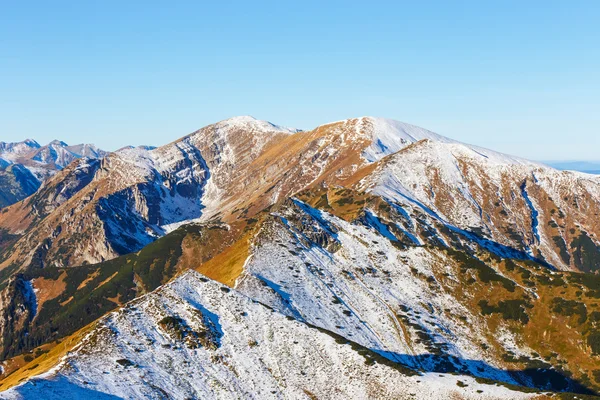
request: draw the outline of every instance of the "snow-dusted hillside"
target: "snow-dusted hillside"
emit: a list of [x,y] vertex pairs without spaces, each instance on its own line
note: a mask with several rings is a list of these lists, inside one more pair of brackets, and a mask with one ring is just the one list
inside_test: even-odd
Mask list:
[[598,216],[600,212],[600,178],[580,173],[561,171],[490,152],[484,153],[467,145],[437,141],[429,139],[413,145],[382,160],[372,174],[365,178],[358,187],[407,206],[419,208],[445,224],[463,230],[470,230],[507,246],[524,251],[560,269],[588,270],[595,268],[568,254],[579,237],[599,237]]
[[194,272],[188,272],[173,282],[99,321],[96,327],[56,368],[0,395],[4,399],[33,399],[42,396],[46,399],[85,398],[133,398],[272,399],[338,399],[342,398],[375,399],[421,398],[445,399],[455,396],[466,399],[530,398],[534,395],[512,391],[501,386],[477,383],[473,378],[459,375],[426,373],[419,374],[384,361],[370,351],[280,314],[233,290],[209,280]]

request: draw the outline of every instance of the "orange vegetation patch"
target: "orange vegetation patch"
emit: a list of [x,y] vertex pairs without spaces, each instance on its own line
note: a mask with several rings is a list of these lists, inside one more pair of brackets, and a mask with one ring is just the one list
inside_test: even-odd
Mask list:
[[237,278],[241,275],[245,262],[248,257],[251,238],[252,234],[245,234],[236,242],[231,246],[227,247],[226,250],[194,269],[214,280],[218,281],[228,286],[233,287]]
[[116,295],[118,296],[106,298],[110,301],[120,306],[123,303],[120,300],[121,295],[119,294]]
[[60,303],[61,306],[63,306],[67,304],[73,300],[73,296],[70,296],[68,299]]
[[382,202],[381,198],[372,196],[364,192],[354,190],[343,187],[321,187],[319,188],[313,188],[298,193],[296,197],[314,207],[328,212],[347,221],[352,221],[359,217],[364,211],[365,207],[369,206],[375,208]]
[[364,178],[372,174],[380,164],[379,162],[375,162],[357,170],[353,175],[346,179],[341,182],[342,185],[349,187],[357,184]]
[[98,269],[91,274],[84,280],[80,283],[77,289],[78,290],[82,289],[83,288],[91,281],[96,278],[100,274],[100,270]]
[[39,312],[42,306],[46,301],[51,300],[62,294],[66,287],[66,284],[64,280],[66,277],[66,272],[62,272],[60,276],[55,280],[48,279],[44,278],[36,278],[33,282],[33,286],[36,291],[37,303],[37,311]]
[[119,272],[120,271],[117,271],[114,273],[109,277],[103,281],[99,284],[98,284],[97,288],[101,287],[102,286],[112,280]]
[[264,212],[250,219],[242,221],[230,228],[229,235],[224,235],[222,242],[229,242],[219,247],[220,252],[215,255],[205,259],[202,263],[192,268],[212,279],[220,282],[231,287],[233,287],[237,278],[241,275],[245,263],[249,255],[249,251],[251,244],[253,238],[268,215],[268,212]]
[[7,376],[0,381],[0,391],[4,391],[32,377],[46,372],[58,364],[63,357],[76,346],[80,343],[83,338],[93,329],[96,323],[92,323],[69,336],[65,338],[59,343],[50,348],[48,352],[40,355],[32,360],[21,365]]

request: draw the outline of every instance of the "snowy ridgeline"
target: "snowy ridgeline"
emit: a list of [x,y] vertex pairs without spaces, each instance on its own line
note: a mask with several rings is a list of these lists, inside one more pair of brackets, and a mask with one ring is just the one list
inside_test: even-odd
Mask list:
[[191,271],[156,292],[145,296],[102,319],[95,330],[53,370],[1,394],[2,399],[54,399],[77,398],[100,399],[127,398],[172,398],[233,399],[283,399],[338,399],[342,398],[373,399],[421,398],[446,399],[455,394],[463,398],[528,398],[532,395],[511,391],[501,386],[480,384],[470,377],[435,373],[415,374],[408,370],[380,360],[375,353],[281,314],[237,292]]
[[16,163],[23,163],[24,167],[31,171],[40,181],[48,177],[49,171],[54,171],[62,169],[76,159],[83,158],[100,158],[108,153],[91,144],[82,144],[70,146],[62,141],[55,140],[46,145],[42,146],[34,140],[28,139],[22,142],[10,143],[0,142],[0,166]]

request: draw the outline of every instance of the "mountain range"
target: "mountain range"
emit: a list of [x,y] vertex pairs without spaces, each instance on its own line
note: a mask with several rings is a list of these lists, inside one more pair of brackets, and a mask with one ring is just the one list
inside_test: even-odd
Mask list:
[[105,153],[89,145],[73,146],[55,142],[43,147],[32,141],[0,145],[5,175],[22,170],[37,178],[37,185],[13,178],[20,190],[0,188],[6,206],[0,210],[0,354],[3,364],[0,398],[57,398],[61,397],[122,398],[543,398],[553,396],[594,396],[600,389],[600,276],[600,176],[554,169],[545,165],[452,140],[416,126],[381,118],[365,117],[333,122],[305,132],[246,117],[235,117],[208,126],[158,148],[140,147]]
[[22,142],[12,143],[0,142],[0,208],[10,205],[31,195],[41,186],[42,182],[78,158],[100,158],[107,153],[90,144],[82,144],[70,146],[60,140],[54,140],[46,145],[42,146],[34,140],[28,139]]

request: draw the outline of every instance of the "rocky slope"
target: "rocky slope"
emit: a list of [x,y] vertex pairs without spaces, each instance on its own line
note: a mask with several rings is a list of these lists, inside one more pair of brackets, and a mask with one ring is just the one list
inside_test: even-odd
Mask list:
[[558,269],[594,272],[600,265],[598,239],[600,232],[597,222],[600,214],[600,179],[595,176],[573,172],[559,171],[531,163],[514,161],[503,156],[486,154],[459,144],[449,144],[428,140],[409,147],[381,161],[370,175],[358,187],[410,207],[416,207],[449,226],[472,232],[482,237],[524,252]]
[[0,215],[0,226],[10,233],[22,235],[11,251],[7,253],[1,265],[8,268],[18,260],[25,267],[39,260],[45,265],[70,266],[99,262],[138,250],[176,227],[179,223],[203,216],[203,209],[217,203],[228,182],[237,182],[239,173],[271,142],[282,136],[288,136],[292,131],[248,118],[239,118],[212,125],[170,144],[151,150],[142,148],[126,149],[110,154],[98,161],[78,160],[57,174],[35,195],[9,208]]
[[[150,374],[165,349],[154,335],[168,316],[159,310],[189,309],[187,296],[171,295],[171,287],[187,286],[186,293],[214,287],[217,309],[209,307],[204,299],[190,302],[199,310],[209,309],[219,320],[239,310],[226,301],[225,293],[243,297],[260,309],[271,309],[281,316],[333,336],[339,342],[351,341],[355,352],[365,355],[366,348],[387,359],[378,361],[399,368],[404,375],[423,374],[405,381],[401,393],[385,387],[379,396],[417,394],[441,399],[458,390],[461,396],[478,398],[480,389],[496,398],[516,398],[526,387],[541,390],[592,393],[600,387],[595,371],[600,350],[597,331],[600,281],[596,275],[554,271],[527,258],[527,253],[514,253],[514,258],[502,258],[493,253],[491,244],[467,234],[453,232],[432,217],[368,194],[341,188],[302,192],[299,197],[285,200],[254,217],[217,256],[209,256],[196,269],[234,287],[232,291],[189,273],[150,295],[159,309],[148,309],[146,300],[135,300],[118,312],[131,328],[113,325],[110,331],[101,328],[103,340],[82,341],[82,349],[64,359],[58,375],[46,375],[15,390],[30,397],[40,388],[65,395],[91,389],[123,396],[148,395],[160,389],[178,396],[202,396],[204,381],[192,373],[185,394],[176,391],[164,381],[166,372]],[[54,277],[49,273],[44,282],[61,281],[78,290],[53,301],[86,307],[99,302],[126,300],[132,295],[122,291],[127,280],[148,282],[151,287],[164,281],[150,282],[143,270],[144,264],[160,274],[171,276],[184,269],[185,259],[206,251],[196,246],[203,241],[206,249],[215,247],[214,238],[227,238],[227,234],[216,226],[203,232],[189,229],[183,239],[172,242],[175,250],[179,242],[181,254],[165,251],[171,258],[159,260],[155,254],[114,263],[91,266],[98,273],[88,280],[85,274],[70,274],[80,268],[67,269],[66,275]],[[185,322],[178,347],[186,346],[200,331],[183,311],[169,314]],[[198,370],[198,353],[186,351],[165,359]],[[415,382],[440,377],[440,391],[428,392]],[[519,393],[495,393],[494,388],[479,384],[501,381]],[[238,375],[256,390],[268,377],[249,378],[233,366]],[[49,313],[61,324],[73,320],[77,313],[67,317],[56,310]],[[44,354],[23,367],[17,377],[45,361]],[[229,354],[226,366],[234,365],[243,352],[239,348]],[[117,359],[140,366],[144,377],[131,373],[137,368],[119,365]],[[280,348],[267,351],[280,361],[287,350]],[[282,335],[291,341],[304,343],[291,332]],[[160,243],[176,234],[181,236],[182,227],[155,243]],[[108,369],[110,377],[93,368],[99,364]],[[229,386],[223,389],[235,398],[241,395]],[[364,390],[359,380],[353,382],[351,390]],[[456,386],[456,380],[469,385],[466,392]],[[211,377],[220,381],[221,373],[210,369]],[[295,398],[293,389],[282,394],[284,398]],[[267,339],[253,336],[248,341],[262,343]],[[42,279],[35,278],[31,287],[41,287]],[[52,303],[38,297],[31,304]],[[262,329],[268,329],[267,319],[260,317]],[[105,348],[118,348],[107,358]],[[125,377],[129,380],[127,385],[116,384]],[[88,286],[93,297],[85,301]],[[94,356],[85,361],[89,350]]]

